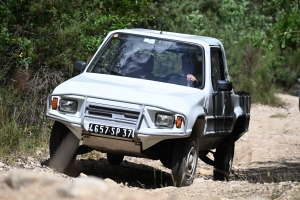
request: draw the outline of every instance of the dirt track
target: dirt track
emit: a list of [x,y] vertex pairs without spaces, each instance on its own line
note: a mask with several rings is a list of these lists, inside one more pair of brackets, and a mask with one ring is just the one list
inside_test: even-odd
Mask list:
[[250,131],[243,136],[236,144],[236,151],[234,163],[234,168],[241,170],[246,170],[248,173],[248,180],[271,182],[300,180],[300,129],[300,113],[298,105],[299,98],[294,96],[278,94],[278,96],[287,104],[281,108],[276,108],[268,106],[264,106],[256,104],[252,106],[251,110]]
[[[250,131],[245,134],[236,144],[235,157],[233,165],[234,171],[231,181],[227,182],[212,181],[212,167],[205,164],[199,160],[198,164],[198,168],[194,184],[188,187],[178,188],[172,187],[172,181],[169,169],[164,168],[159,161],[154,161],[146,159],[126,157],[121,166],[115,166],[109,165],[105,158],[105,154],[91,154],[89,159],[78,156],[76,161],[74,170],[67,173],[67,175],[58,173],[49,168],[42,165],[40,161],[47,161],[48,154],[46,153],[44,158],[39,159],[30,157],[17,159],[15,166],[10,166],[0,160],[0,197],[10,197],[15,196],[15,199],[21,199],[26,192],[30,192],[30,184],[25,184],[29,189],[17,190],[8,187],[2,180],[6,177],[10,177],[10,172],[16,168],[27,169],[31,171],[44,172],[69,183],[77,179],[78,175],[82,173],[79,177],[84,176],[94,176],[105,180],[108,185],[119,189],[133,192],[138,191],[146,194],[152,193],[178,199],[268,199],[300,199],[300,139],[299,135],[300,123],[298,122],[300,118],[300,112],[298,106],[298,97],[279,94],[279,96],[287,104],[283,107],[277,108],[255,104],[252,105],[251,110]],[[40,194],[37,192],[43,193],[43,188],[36,189],[36,185],[31,189],[38,193],[35,198],[30,199],[40,199]],[[57,193],[53,192],[53,196],[48,196],[43,199],[48,199],[63,198]],[[49,184],[47,191],[52,190]],[[25,181],[26,177],[20,180]],[[87,194],[91,191],[86,191]]]

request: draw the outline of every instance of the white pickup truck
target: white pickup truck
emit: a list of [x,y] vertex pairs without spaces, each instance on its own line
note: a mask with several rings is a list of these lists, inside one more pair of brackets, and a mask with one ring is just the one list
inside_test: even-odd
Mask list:
[[[73,68],[81,73],[56,87],[52,94],[48,96],[46,115],[55,120],[50,137],[50,160],[57,169],[63,170],[67,167],[71,167],[78,155],[94,150],[107,153],[107,159],[110,164],[117,165],[121,164],[125,155],[160,160],[163,165],[171,169],[174,185],[180,187],[192,184],[197,167],[198,158],[214,167],[214,180],[226,180],[230,172],[234,155],[235,142],[248,130],[250,118],[250,95],[244,91],[237,92],[233,90],[229,75],[223,46],[221,42],[215,38],[144,29],[125,29],[110,32],[92,58],[88,65],[82,61],[77,61]],[[214,160],[208,158],[207,153],[213,153]]]

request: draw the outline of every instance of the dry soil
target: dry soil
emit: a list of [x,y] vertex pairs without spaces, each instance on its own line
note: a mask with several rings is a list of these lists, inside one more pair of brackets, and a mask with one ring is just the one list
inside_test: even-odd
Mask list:
[[[116,195],[121,197],[107,196],[107,199],[141,199],[136,194],[142,195],[144,199],[152,199],[152,194],[154,199],[300,199],[300,139],[299,135],[300,123],[300,113],[298,105],[299,97],[283,94],[277,94],[285,103],[283,107],[274,107],[252,103],[251,110],[251,117],[249,131],[236,143],[235,156],[233,166],[233,173],[229,182],[212,181],[212,167],[205,164],[199,159],[195,182],[190,186],[181,188],[172,187],[172,181],[170,170],[163,167],[159,161],[129,157],[125,157],[121,166],[111,166],[106,160],[106,154],[91,153],[87,156],[78,156],[73,170],[65,174],[58,173],[47,166],[48,153],[42,154],[43,150],[37,150],[37,157],[25,156],[16,159],[15,163],[9,164],[0,159],[0,199],[102,199],[101,192],[108,195],[107,191],[115,191],[112,195]],[[82,177],[95,177],[99,181],[104,183],[108,186],[107,190],[100,190],[95,187],[79,187],[78,180],[85,179]],[[61,184],[78,192],[71,193],[71,189],[61,190]],[[54,181],[45,181],[45,177],[53,177]],[[86,178],[91,181],[85,185],[94,184],[94,179]],[[56,180],[59,184],[55,185]]]

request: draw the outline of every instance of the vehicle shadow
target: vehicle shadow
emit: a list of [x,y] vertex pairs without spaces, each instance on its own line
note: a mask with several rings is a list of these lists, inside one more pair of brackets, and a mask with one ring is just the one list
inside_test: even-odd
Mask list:
[[[168,186],[172,186],[173,184],[172,178],[170,173],[162,171],[153,167],[143,164],[139,164],[125,160],[124,160],[120,166],[117,166],[109,164],[106,159],[102,158],[94,162],[93,166],[89,165],[90,161],[86,160],[80,160],[75,164],[82,169],[82,173],[83,173],[89,176],[94,176],[102,178],[109,178],[113,180],[118,183],[122,183],[133,187],[138,187],[146,189],[163,187]],[[90,166],[90,168],[87,167]]]
[[[72,177],[78,177],[82,173],[88,176],[92,176],[97,177],[103,179],[109,178],[117,183],[133,187],[137,187],[145,189],[151,189],[164,187],[169,186],[173,186],[173,183],[171,174],[165,171],[163,171],[147,165],[131,162],[124,160],[120,166],[112,165],[108,163],[107,159],[103,158],[98,159],[100,160],[86,159],[82,159],[76,160],[72,167],[64,171],[64,175],[65,174]],[[41,164],[44,165],[49,166],[49,161],[45,161]]]
[[300,163],[298,162],[260,162],[256,164],[258,164],[261,166],[265,166],[267,167],[262,167],[245,169],[241,170],[239,169],[235,170],[232,176],[231,177],[232,180],[244,180],[248,181],[252,183],[258,183],[256,182],[263,183],[270,183],[274,182],[274,183],[290,181],[300,181]]
[[[78,177],[82,173],[88,176],[92,176],[104,179],[108,178],[119,184],[146,189],[152,189],[170,186],[173,186],[172,176],[171,176],[170,172],[160,170],[151,166],[128,161],[129,160],[124,160],[120,166],[112,165],[108,163],[107,159],[101,157],[99,160],[87,159],[80,159],[75,162],[73,166],[63,173],[72,177]],[[251,183],[273,183],[292,181],[300,181],[300,163],[280,162],[264,162],[258,163],[261,166],[265,166],[267,167],[262,167],[243,169],[235,169],[230,176],[230,181],[247,181]],[[201,177],[205,179],[213,179],[212,175],[201,174],[197,173],[195,178]],[[46,161],[45,161],[41,164],[48,166]]]

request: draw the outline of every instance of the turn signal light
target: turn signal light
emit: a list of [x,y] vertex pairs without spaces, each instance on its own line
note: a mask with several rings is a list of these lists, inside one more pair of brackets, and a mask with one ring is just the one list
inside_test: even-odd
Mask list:
[[52,101],[52,109],[55,110],[57,109],[58,102],[58,98],[53,98]]
[[176,128],[181,128],[183,120],[183,117],[181,116],[177,116],[176,124]]

